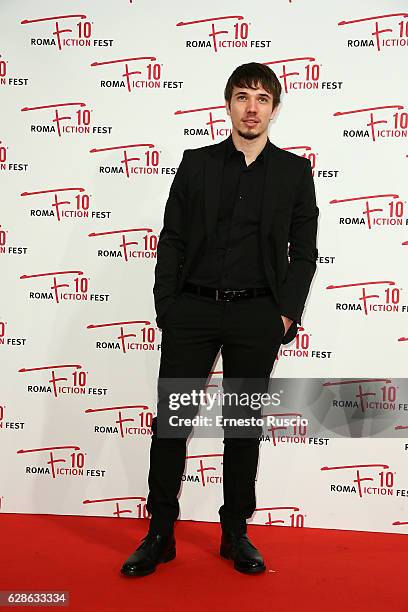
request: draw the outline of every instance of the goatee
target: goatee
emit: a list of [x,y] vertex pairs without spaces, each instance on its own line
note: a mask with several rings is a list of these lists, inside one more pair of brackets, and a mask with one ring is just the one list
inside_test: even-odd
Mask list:
[[248,140],[252,140],[257,138],[258,136],[259,138],[259,134],[251,132],[242,132],[242,131],[238,129],[238,134],[243,138]]

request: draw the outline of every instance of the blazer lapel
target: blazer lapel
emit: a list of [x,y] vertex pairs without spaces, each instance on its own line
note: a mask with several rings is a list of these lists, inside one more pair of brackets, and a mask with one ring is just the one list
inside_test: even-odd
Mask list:
[[205,162],[204,181],[204,197],[206,232],[208,240],[212,234],[216,225],[221,195],[222,178],[224,162],[225,148],[225,140],[211,148]]
[[284,187],[284,182],[282,177],[286,174],[282,158],[279,154],[279,149],[272,144],[269,150],[267,156],[263,190],[263,199],[261,205],[261,212],[260,223],[261,239],[264,243],[271,228],[273,220],[273,211],[281,196],[281,193]]
[[277,281],[274,267],[270,264],[267,245],[268,237],[274,222],[274,209],[282,198],[285,190],[285,164],[278,148],[273,145],[269,150],[267,155],[263,189],[263,197],[261,205],[260,224],[260,241],[267,275],[270,281],[270,285],[276,300],[279,304],[279,298],[277,292]]

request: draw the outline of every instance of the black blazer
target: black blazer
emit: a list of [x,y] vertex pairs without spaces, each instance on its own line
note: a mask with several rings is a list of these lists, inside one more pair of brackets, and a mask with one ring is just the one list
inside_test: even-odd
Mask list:
[[[272,145],[267,153],[260,226],[260,240],[265,270],[271,290],[279,305],[281,313],[294,321],[282,340],[284,345],[295,338],[311,283],[316,267],[317,252],[316,243],[318,211],[310,161]],[[204,250],[207,240],[215,229],[220,197],[226,140],[217,144],[191,150],[186,150],[172,184],[165,209],[163,227],[159,236],[153,293],[157,317],[156,321],[159,328],[167,310],[175,301],[191,269]]]

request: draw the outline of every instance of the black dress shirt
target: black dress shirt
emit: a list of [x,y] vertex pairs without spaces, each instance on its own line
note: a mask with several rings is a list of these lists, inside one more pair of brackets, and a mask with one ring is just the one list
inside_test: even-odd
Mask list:
[[196,266],[191,271],[188,280],[193,283],[214,288],[227,289],[238,289],[268,286],[261,253],[259,228],[264,179],[266,166],[265,153],[271,145],[269,138],[262,151],[251,164],[247,167],[244,154],[236,149],[231,136],[227,141],[221,190],[221,197],[215,231]]

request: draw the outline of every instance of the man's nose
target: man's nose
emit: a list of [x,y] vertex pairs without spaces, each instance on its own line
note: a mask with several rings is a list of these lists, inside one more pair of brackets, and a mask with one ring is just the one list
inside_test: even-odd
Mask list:
[[249,99],[247,103],[247,112],[252,112],[252,113],[257,111],[257,104],[256,100],[252,99]]

